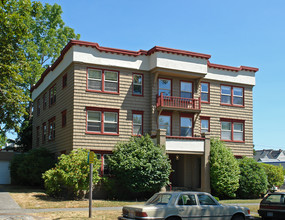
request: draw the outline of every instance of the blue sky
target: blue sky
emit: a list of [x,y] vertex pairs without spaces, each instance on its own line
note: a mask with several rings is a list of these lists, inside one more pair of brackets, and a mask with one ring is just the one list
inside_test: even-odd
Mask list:
[[81,35],[81,40],[95,42],[102,46],[131,50],[150,49],[155,45],[204,53],[212,55],[211,62],[225,65],[238,66],[242,65],[260,68],[256,75],[256,85],[254,89],[254,139],[255,149],[272,148],[285,150],[285,144],[283,140],[285,119],[283,114],[285,107],[284,89],[285,75],[283,66],[285,49],[285,0],[240,0],[236,1],[230,0],[174,0],[74,0],[44,0],[40,2],[57,3],[62,6],[63,13],[62,17],[65,23]]

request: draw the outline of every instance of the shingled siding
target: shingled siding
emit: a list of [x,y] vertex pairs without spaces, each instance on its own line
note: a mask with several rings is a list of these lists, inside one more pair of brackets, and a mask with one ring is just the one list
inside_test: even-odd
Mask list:
[[[210,133],[211,137],[221,137],[221,123],[220,118],[224,118],[244,120],[245,122],[244,128],[245,130],[245,143],[225,142],[227,146],[231,148],[234,155],[247,156],[252,157],[253,149],[253,107],[252,86],[247,86],[238,84],[232,84],[214,81],[204,81],[210,83],[210,104],[202,103],[200,116],[206,116],[210,117]],[[221,84],[224,85],[239,86],[244,88],[244,107],[226,106],[220,105],[221,93]],[[197,127],[201,128],[199,124]]]
[[[109,70],[119,71],[119,94],[110,94],[86,91],[86,80],[87,68],[90,67],[102,69],[106,69],[105,67],[92,65],[79,64],[75,64],[74,69],[74,114],[73,145],[74,148],[84,148],[96,150],[112,150],[118,141],[128,141],[132,134],[132,110],[144,111],[143,118],[143,133],[145,134],[150,132],[150,120],[151,116],[150,97],[151,93],[150,74],[147,72],[135,71],[128,69],[112,68],[110,67],[106,68]],[[86,107],[95,107],[102,108],[119,109],[119,135],[89,134],[86,133]],[[133,73],[142,73],[144,77],[144,96],[132,96],[132,77]]]
[[[73,119],[73,72],[73,68],[74,67],[70,66],[53,81],[37,98],[34,102],[33,131],[33,147],[37,147],[36,142],[36,134],[38,125],[40,129],[39,147],[45,147],[49,149],[55,153],[59,153],[63,151],[69,152],[72,148],[72,141]],[[49,119],[53,118],[55,116],[55,140],[48,141],[48,129]],[[56,103],[49,107],[49,89],[56,84]],[[43,145],[42,141],[43,123],[45,122],[47,126],[46,142]],[[67,119],[66,126],[62,128],[62,111],[66,110],[66,115]],[[62,77],[67,73],[67,85],[64,89],[62,86]],[[43,108],[43,96],[46,92],[47,96],[47,105],[45,111]],[[40,98],[41,107],[41,111],[39,117],[37,114],[37,102]]]

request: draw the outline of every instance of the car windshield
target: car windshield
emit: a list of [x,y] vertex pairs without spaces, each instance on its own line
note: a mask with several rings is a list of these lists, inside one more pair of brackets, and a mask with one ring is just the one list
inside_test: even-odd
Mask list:
[[146,205],[167,205],[170,200],[171,196],[171,194],[156,194],[150,198],[146,203]]
[[284,204],[284,195],[278,194],[272,194],[270,195],[262,202],[267,203],[280,203]]

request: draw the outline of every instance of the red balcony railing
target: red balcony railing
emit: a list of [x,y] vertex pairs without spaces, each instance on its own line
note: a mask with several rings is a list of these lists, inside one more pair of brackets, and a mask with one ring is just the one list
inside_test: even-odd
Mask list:
[[200,111],[201,109],[201,98],[197,99],[187,98],[178,97],[168,96],[163,95],[163,93],[162,92],[160,96],[157,96],[157,108],[162,107],[172,109],[180,109],[189,110]]

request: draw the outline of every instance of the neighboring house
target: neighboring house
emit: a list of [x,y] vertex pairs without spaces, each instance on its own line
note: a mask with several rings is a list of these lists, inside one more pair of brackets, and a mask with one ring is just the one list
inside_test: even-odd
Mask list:
[[254,155],[254,159],[258,162],[275,165],[277,166],[282,165],[284,169],[285,167],[285,155],[284,151],[280,149],[279,150],[275,150],[270,149],[266,150],[256,150]]
[[253,149],[253,109],[252,90],[255,83],[255,74],[258,69],[250,67],[233,67],[210,63],[210,55],[156,46],[149,50],[133,51],[103,47],[93,43],[75,40],[71,40],[62,51],[60,56],[53,65],[46,70],[32,90],[32,97],[34,101],[33,136],[33,147],[46,147],[58,154],[67,153],[74,149],[81,148],[86,148],[95,152],[102,161],[102,174],[108,174],[105,158],[107,154],[111,154],[117,141],[127,141],[132,136],[150,134],[155,142],[165,146],[166,151],[172,163],[173,172],[170,178],[174,187],[184,187],[195,190],[210,191],[209,166],[210,137],[217,137],[223,140],[236,157],[245,156],[252,157]]

